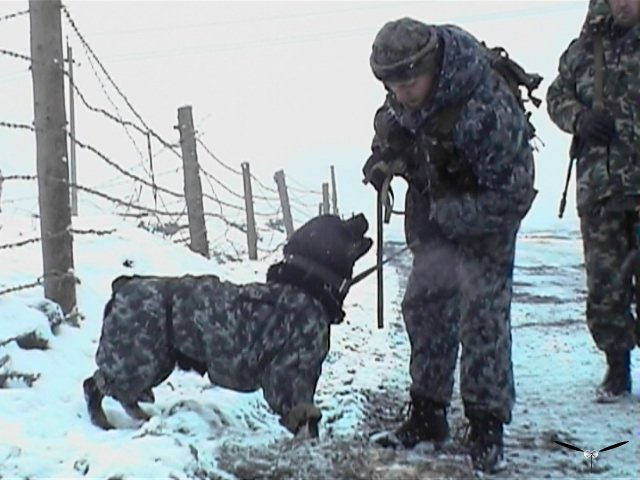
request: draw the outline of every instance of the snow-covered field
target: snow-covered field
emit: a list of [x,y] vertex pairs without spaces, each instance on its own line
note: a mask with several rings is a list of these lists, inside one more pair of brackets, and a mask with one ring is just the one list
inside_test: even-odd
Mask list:
[[[278,258],[278,253],[260,260],[222,263],[205,259],[148,232],[111,217],[82,217],[74,219],[74,229],[115,230],[107,235],[75,235],[74,246],[79,310],[85,316],[78,327],[64,324],[52,335],[42,304],[41,287],[0,296],[0,365],[0,376],[12,372],[38,376],[31,388],[20,379],[8,379],[0,393],[0,478],[101,478],[298,479],[325,478],[364,479],[473,478],[468,458],[461,454],[435,454],[422,446],[411,452],[382,450],[367,444],[370,433],[396,425],[408,395],[408,344],[398,307],[411,260],[407,254],[388,264],[385,274],[386,328],[376,329],[374,276],[354,287],[346,301],[347,321],[333,329],[331,349],[318,387],[317,402],[324,413],[319,441],[294,441],[269,411],[260,393],[240,394],[216,387],[195,374],[177,371],[155,391],[156,404],[142,406],[154,416],[144,425],[128,418],[117,403],[107,398],[104,403],[107,414],[118,428],[106,433],[89,424],[80,383],[94,370],[93,358],[101,326],[101,313],[114,277],[123,273],[155,274],[214,273],[238,283],[263,279],[267,266]],[[640,373],[637,350],[633,354],[634,396],[617,405],[593,404],[592,393],[604,371],[604,359],[593,345],[583,320],[584,282],[579,240],[576,235],[539,232],[520,235],[517,260],[513,323],[514,364],[518,398],[513,423],[506,428],[506,469],[487,478],[640,478]],[[13,249],[0,249],[0,289],[34,281],[41,273],[40,245],[36,243]],[[0,245],[38,236],[38,221],[31,218],[0,215]],[[627,439],[630,443],[602,454],[594,461],[593,474],[581,453],[563,448],[550,441],[554,438],[588,449],[598,449]],[[34,331],[49,344],[46,350],[21,348],[13,338]],[[450,415],[456,436],[463,425],[460,398],[455,397]],[[372,252],[355,269],[360,270],[374,263]],[[389,243],[388,254],[401,246]]]

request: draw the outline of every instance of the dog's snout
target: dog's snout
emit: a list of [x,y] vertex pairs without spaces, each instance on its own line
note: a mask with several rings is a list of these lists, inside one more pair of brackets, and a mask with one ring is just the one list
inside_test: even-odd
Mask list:
[[349,235],[352,239],[357,240],[361,239],[367,231],[369,227],[368,221],[364,215],[361,213],[348,219],[344,221],[346,229]]

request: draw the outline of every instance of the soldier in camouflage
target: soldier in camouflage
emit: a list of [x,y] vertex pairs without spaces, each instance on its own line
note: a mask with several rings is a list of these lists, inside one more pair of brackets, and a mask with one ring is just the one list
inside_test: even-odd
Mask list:
[[408,181],[405,203],[405,233],[415,259],[401,307],[410,342],[411,410],[407,420],[394,432],[377,438],[382,445],[412,447],[421,441],[432,441],[439,447],[450,435],[445,412],[451,401],[459,345],[461,344],[460,386],[465,412],[470,424],[469,451],[476,468],[492,472],[503,458],[503,424],[510,423],[515,394],[511,355],[510,313],[516,233],[535,196],[533,159],[528,123],[514,94],[490,64],[485,48],[470,34],[456,26],[436,26],[405,18],[385,24],[374,39],[370,62],[374,74],[388,90],[386,100],[375,116],[372,152],[363,169],[364,177],[379,191],[388,175],[400,175]]
[[580,221],[587,278],[588,294],[586,308],[587,323],[596,346],[605,353],[608,366],[604,379],[596,390],[596,401],[614,402],[631,392],[630,353],[639,339],[634,337],[634,319],[631,309],[633,287],[631,277],[623,274],[622,263],[638,244],[635,232],[640,204],[640,0],[591,0],[588,14],[580,36],[572,42],[560,58],[558,74],[547,91],[548,112],[553,122],[562,130],[574,136],[572,154],[577,162],[577,209]]
[[284,260],[269,267],[267,282],[237,285],[213,276],[152,277],[146,276],[120,277],[113,281],[111,298],[105,307],[103,327],[96,355],[97,371],[83,383],[91,422],[105,429],[113,428],[101,407],[102,397],[108,395],[118,400],[132,417],[143,420],[149,417],[138,405],[139,401],[154,401],[152,389],[168,377],[176,365],[207,374],[213,384],[242,392],[250,392],[262,388],[266,403],[280,416],[282,424],[293,433],[307,432],[316,437],[321,413],[314,403],[314,396],[323,361],[329,350],[330,326],[343,320],[342,303],[348,291],[355,262],[370,249],[373,240],[364,236],[369,225],[362,214],[344,221],[337,216],[327,215],[314,218],[295,232],[284,247]]

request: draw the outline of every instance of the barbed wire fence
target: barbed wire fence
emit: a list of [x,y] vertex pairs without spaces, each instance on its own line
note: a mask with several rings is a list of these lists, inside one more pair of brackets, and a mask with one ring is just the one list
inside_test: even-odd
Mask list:
[[[84,179],[75,182],[69,181],[68,187],[77,191],[83,207],[89,204],[94,211],[121,217],[123,221],[133,220],[136,226],[144,228],[182,245],[190,243],[189,210],[182,182],[183,162],[180,140],[165,138],[153,129],[109,73],[80,30],[67,7],[62,5],[62,17],[71,34],[67,37],[68,53],[75,42],[81,45],[81,58],[72,60],[73,67],[80,75],[71,76],[65,64],[64,72],[71,95],[79,99],[84,115],[103,118],[105,124],[124,135],[120,141],[111,136],[108,141],[85,139],[81,121],[75,135],[68,128],[66,134],[71,148],[78,148],[79,177]],[[286,186],[289,203],[285,205],[278,187],[224,161],[202,139],[202,133],[194,130],[193,134],[200,153],[197,168],[202,184],[201,200],[206,231],[215,232],[209,239],[207,254],[221,261],[239,261],[250,252],[252,240],[257,252],[265,256],[280,250],[288,235],[285,210],[300,224],[318,213],[330,213],[329,200],[323,197],[323,190],[312,189],[289,177],[293,184]],[[39,215],[31,209],[21,209],[19,205],[29,204],[35,208],[38,204],[37,184],[38,176],[30,173],[12,172],[4,176],[0,170],[0,212],[3,206],[14,206],[13,211]],[[49,233],[49,237],[34,237],[0,245],[0,253],[34,244],[56,235],[110,235],[116,230],[69,229],[62,232]],[[0,119],[0,128],[15,131],[16,135],[33,134],[36,130],[34,124]],[[0,296],[42,285],[46,274],[30,282],[11,286],[0,283]],[[12,61],[34,63],[29,55],[0,48],[0,58],[7,57]],[[109,107],[98,106],[98,99],[90,97],[87,75],[94,80],[103,100],[107,100]],[[10,196],[8,185],[23,183],[31,186],[20,190],[34,193]],[[127,143],[134,153],[107,154],[107,150],[115,145],[122,148]],[[28,9],[0,17],[0,23],[29,15]],[[237,192],[248,182],[251,186],[251,197]],[[82,169],[102,172],[92,180],[84,173]],[[67,276],[74,272],[54,273],[52,275]],[[256,225],[253,233],[249,227],[252,223]],[[247,217],[250,209],[254,220]],[[98,147],[97,142],[109,144]],[[333,214],[338,212],[334,203]]]

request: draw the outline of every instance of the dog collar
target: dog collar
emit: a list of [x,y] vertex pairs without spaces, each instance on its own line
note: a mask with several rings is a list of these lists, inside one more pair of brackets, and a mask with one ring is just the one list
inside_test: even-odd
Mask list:
[[284,263],[300,267],[311,275],[319,278],[325,283],[336,290],[342,300],[346,295],[350,286],[350,279],[342,277],[319,263],[302,256],[290,254],[284,256]]

